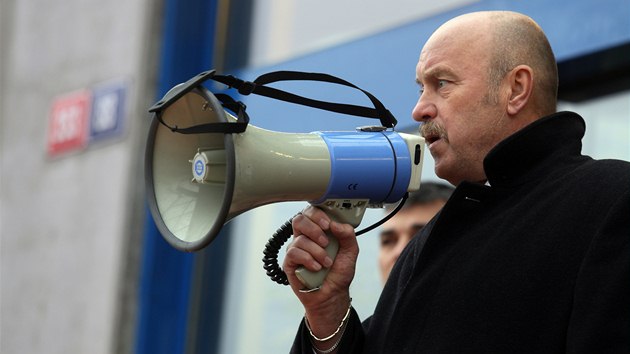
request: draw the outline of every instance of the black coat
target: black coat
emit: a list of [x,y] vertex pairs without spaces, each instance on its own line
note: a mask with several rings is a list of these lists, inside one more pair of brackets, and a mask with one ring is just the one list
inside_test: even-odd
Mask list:
[[[355,312],[352,316],[340,347],[342,353],[630,353],[630,163],[616,160],[594,160],[581,154],[581,140],[585,129],[583,120],[576,113],[562,112],[539,120],[498,144],[483,161],[490,186],[461,182],[443,209],[405,250],[393,270],[371,319],[362,327]],[[291,352],[312,354],[308,336],[302,325]]]

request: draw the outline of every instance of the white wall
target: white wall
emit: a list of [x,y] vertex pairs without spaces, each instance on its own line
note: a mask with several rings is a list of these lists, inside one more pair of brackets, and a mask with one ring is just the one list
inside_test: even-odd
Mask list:
[[[50,1],[22,0],[3,0],[0,16],[0,83],[2,88],[0,106],[0,233],[2,246],[0,252],[0,352],[4,354],[19,353],[113,353],[128,350],[132,339],[137,263],[133,258],[138,252],[143,212],[143,182],[141,160],[148,117],[145,111],[153,97],[150,73],[154,71],[152,56],[155,14],[154,5],[144,0],[88,1],[84,0]],[[51,102],[58,96],[117,78],[130,79],[123,134],[65,155],[52,158],[47,155],[47,131]]]
[[270,65],[315,51],[386,30],[413,21],[478,1],[479,0],[444,0],[440,1],[420,0],[396,0],[392,1],[358,0],[347,0],[343,1],[333,0],[307,1],[275,0],[259,0],[254,3],[250,65],[255,67]]
[[630,90],[578,103],[560,102],[558,106],[559,110],[568,110],[577,112],[586,120],[586,130],[583,142],[583,154],[591,156],[597,159],[620,159],[630,161]]

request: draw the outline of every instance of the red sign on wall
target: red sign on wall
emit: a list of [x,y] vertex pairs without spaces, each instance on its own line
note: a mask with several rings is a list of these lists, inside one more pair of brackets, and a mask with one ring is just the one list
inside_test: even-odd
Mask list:
[[48,135],[48,153],[53,156],[62,153],[83,148],[87,144],[88,136],[88,126],[90,111],[91,96],[89,90],[83,90],[56,99],[53,103],[51,108]]

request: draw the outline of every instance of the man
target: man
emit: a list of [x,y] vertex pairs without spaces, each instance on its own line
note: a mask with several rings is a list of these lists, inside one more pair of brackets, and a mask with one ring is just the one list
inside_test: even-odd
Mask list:
[[[305,317],[291,351],[298,353],[615,353],[630,351],[630,162],[592,159],[579,153],[585,128],[582,118],[571,112],[556,113],[557,69],[549,43],[539,26],[527,16],[510,12],[482,12],[460,16],[439,27],[422,48],[415,74],[422,93],[412,115],[414,119],[424,123],[421,129],[435,160],[435,174],[458,187],[442,210],[405,249],[391,273],[369,324],[364,329],[351,305],[350,290],[358,249],[353,229],[348,225],[331,222],[323,211],[310,207],[293,220],[294,237],[283,263],[293,291],[305,307]],[[320,290],[306,293],[294,273],[299,264],[311,270],[331,267]],[[339,251],[334,261],[326,256],[324,230],[328,230],[339,240]]]
[[[419,191],[411,193],[402,208],[392,218],[388,220],[382,225],[379,239],[380,243],[378,260],[383,284],[385,283],[394,264],[402,251],[412,238],[436,215],[446,202],[452,193],[453,187],[445,183],[431,182],[423,182]],[[396,205],[387,205],[385,209],[387,213],[392,212]]]

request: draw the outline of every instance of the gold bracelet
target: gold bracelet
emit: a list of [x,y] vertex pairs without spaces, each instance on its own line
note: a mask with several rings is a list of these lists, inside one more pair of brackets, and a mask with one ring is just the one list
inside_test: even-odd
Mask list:
[[312,338],[319,342],[323,342],[329,340],[339,333],[339,332],[344,325],[345,321],[348,319],[350,312],[352,305],[351,307],[352,298],[350,298],[350,303],[348,307],[347,311],[340,324],[334,332],[330,335],[326,337],[322,338],[315,336],[310,327],[306,315],[304,316],[305,322],[305,324]]

